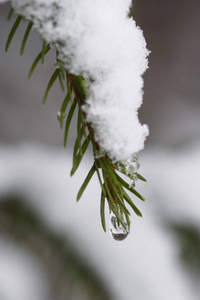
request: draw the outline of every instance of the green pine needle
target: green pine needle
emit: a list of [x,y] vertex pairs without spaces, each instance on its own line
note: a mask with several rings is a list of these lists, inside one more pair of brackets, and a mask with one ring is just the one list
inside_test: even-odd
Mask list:
[[78,202],[81,197],[83,193],[91,179],[93,175],[96,170],[94,165],[93,165],[86,177],[80,189],[79,190],[78,194],[77,195],[77,200]]
[[74,98],[74,100],[69,111],[66,121],[65,125],[64,140],[64,147],[66,147],[67,143],[68,134],[71,121],[76,107],[77,102]]
[[75,143],[74,143],[73,158],[73,167],[71,168],[74,168],[76,164],[76,158],[79,148],[80,150],[79,140],[81,140],[84,134],[83,126],[80,130],[79,135],[80,135],[79,139],[77,136]]
[[22,19],[22,16],[19,15],[16,19],[15,23],[14,23],[13,27],[12,27],[10,32],[6,43],[5,50],[7,52],[11,42],[16,31]]
[[70,173],[71,176],[73,176],[77,169],[80,164],[81,161],[89,145],[90,141],[90,135],[88,135],[83,143],[83,145],[81,147],[81,152],[79,152],[74,161],[74,165]]
[[104,186],[102,182],[101,176],[99,170],[98,164],[96,158],[95,161],[95,166],[97,173],[98,179],[103,193],[106,198],[106,194]]
[[81,132],[82,118],[82,111],[80,105],[79,108],[78,112],[77,125],[77,142],[79,149],[80,154],[82,154],[81,141],[82,136]]
[[140,211],[135,205],[132,201],[128,194],[124,191],[126,190],[123,190],[124,194],[124,196],[123,194],[124,198],[126,201],[131,207],[136,214],[137,215],[141,217],[142,217],[142,213]]
[[112,212],[113,210],[113,212],[117,218],[118,222],[122,224],[121,225],[126,229],[124,230],[127,230],[126,226],[123,221],[123,220],[119,214],[118,211],[118,206],[119,206],[115,201],[112,195],[109,187],[107,181],[106,177],[103,172],[104,184],[104,185],[108,201],[109,206],[111,210]]
[[123,197],[124,195],[125,194],[121,195],[122,194],[118,191],[117,193],[117,191],[113,184],[111,180],[109,180],[109,182],[112,188],[112,190],[114,193],[116,197],[116,199],[119,203],[121,207],[122,207],[124,212],[126,212],[129,216],[130,214],[130,213],[126,207],[124,203]]
[[47,50],[48,52],[48,49],[49,45],[45,42],[47,41],[43,41],[42,49],[41,54],[41,62],[43,66],[45,62],[45,56]]
[[32,28],[33,24],[32,22],[29,22],[25,33],[24,36],[24,37],[22,41],[20,52],[21,57],[23,55],[25,46],[29,35]]
[[106,228],[105,215],[105,197],[103,191],[101,193],[100,211],[101,220],[102,226],[104,231],[106,232]]
[[119,215],[118,212],[118,205],[115,201],[115,199],[114,199],[107,182],[106,173],[105,175],[103,171],[102,173],[103,173],[104,182],[104,186],[106,193],[106,194],[110,208],[114,213],[116,216],[118,220],[122,225],[126,230],[126,227],[123,221]]
[[63,101],[60,111],[60,112],[64,114],[67,108],[68,104],[72,98],[72,91],[70,87],[69,86],[67,93],[67,94],[64,100]]
[[115,174],[115,175],[117,179],[121,184],[123,186],[138,197],[140,199],[143,201],[145,201],[145,198],[136,191],[133,187],[129,186],[129,184],[125,181],[116,173]]
[[58,76],[59,76],[59,80],[62,91],[65,92],[66,88],[64,83],[63,80],[62,73],[60,69],[60,72]]
[[135,174],[137,175],[138,179],[143,180],[141,181],[147,182],[147,181],[143,176],[136,172]]
[[7,21],[11,21],[10,20],[14,12],[14,10],[15,9],[11,8],[7,17]]
[[66,114],[65,114],[68,104],[70,101],[72,97],[72,92],[70,88],[69,89],[66,96],[63,101],[60,111],[60,116],[57,117],[59,122],[60,122],[60,127],[62,130],[63,126],[63,122],[65,118]]
[[29,73],[28,78],[31,78],[32,75],[39,62],[50,49],[50,47],[51,46],[47,45],[45,51],[42,50],[37,56],[34,61],[30,69]]
[[43,98],[43,106],[46,102],[46,100],[49,92],[52,86],[59,75],[60,71],[60,69],[56,69],[52,75],[47,86],[44,97]]

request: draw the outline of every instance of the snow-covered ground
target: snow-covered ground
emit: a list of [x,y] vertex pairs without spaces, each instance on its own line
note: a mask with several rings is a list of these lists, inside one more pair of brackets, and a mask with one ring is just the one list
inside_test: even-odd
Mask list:
[[[200,152],[198,146],[182,151],[175,152],[156,149],[145,150],[140,156],[141,173],[148,179],[148,183],[137,183],[137,189],[147,198],[146,203],[141,202],[137,198],[133,199],[143,213],[143,219],[133,216],[132,221],[131,233],[125,241],[121,242],[113,241],[108,232],[104,233],[101,227],[99,214],[100,188],[95,175],[78,204],[75,202],[77,192],[92,163],[92,158],[88,156],[84,159],[76,174],[71,179],[69,175],[71,167],[71,152],[41,147],[36,147],[32,145],[22,145],[17,147],[0,147],[0,194],[12,191],[22,193],[41,214],[45,221],[52,227],[69,235],[85,256],[103,275],[111,289],[119,300],[165,300],[174,299],[178,300],[199,299],[199,295],[195,294],[193,287],[188,275],[177,259],[178,251],[174,236],[165,228],[165,221],[170,221],[190,222],[199,225],[199,201],[200,197],[199,182]],[[13,277],[18,273],[18,284],[11,287],[16,290],[12,298],[9,294],[8,300],[15,300],[22,299],[19,289],[20,285],[25,288],[28,276],[24,278],[23,272],[18,269],[27,267],[20,257],[16,265],[10,261],[15,261],[16,252],[6,251],[11,247],[1,240],[0,256],[5,258],[4,267],[0,266],[0,287],[5,286],[5,295],[8,287],[4,284],[8,279],[3,274],[7,269],[8,275],[10,271]],[[37,283],[33,279],[33,285]],[[40,299],[36,295],[35,299]]]

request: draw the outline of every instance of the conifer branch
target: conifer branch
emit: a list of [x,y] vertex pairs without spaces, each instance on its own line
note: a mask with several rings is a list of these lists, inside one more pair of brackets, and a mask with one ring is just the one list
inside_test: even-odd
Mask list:
[[[77,130],[77,137],[75,141],[73,155],[73,164],[71,172],[71,177],[78,168],[85,153],[90,143],[93,149],[94,164],[91,168],[77,194],[77,202],[81,197],[94,174],[96,171],[101,187],[101,196],[100,213],[103,230],[106,231],[105,212],[105,200],[107,200],[110,212],[113,212],[117,219],[118,225],[123,227],[127,232],[130,227],[130,212],[126,205],[128,204],[137,216],[142,216],[142,214],[133,202],[125,189],[132,193],[142,201],[146,200],[134,189],[136,179],[147,181],[144,177],[136,172],[139,166],[137,156],[135,154],[132,161],[133,171],[128,168],[124,162],[113,162],[95,139],[95,133],[92,124],[87,121],[87,114],[82,108],[86,103],[88,93],[85,79],[81,76],[69,73],[59,56],[59,51],[56,51],[56,61],[57,59],[56,69],[50,79],[45,92],[43,100],[43,104],[45,104],[49,92],[56,80],[59,80],[61,88],[64,92],[67,90],[66,94],[57,117],[60,124],[61,129],[65,120],[64,137],[64,146],[66,146],[69,129],[76,108],[78,109]],[[44,63],[45,56],[52,46],[57,49],[55,43],[51,45],[44,40],[41,51],[34,61],[30,69],[28,77],[32,76],[39,62]],[[19,15],[16,20],[11,30],[6,43],[6,52],[20,23],[24,16]],[[33,20],[28,20],[29,22],[22,41],[20,53],[23,55],[26,42],[30,34],[33,24]],[[129,182],[119,176],[118,171],[126,176]],[[70,106],[68,114],[65,113],[69,104]],[[13,10],[9,15],[11,17]]]

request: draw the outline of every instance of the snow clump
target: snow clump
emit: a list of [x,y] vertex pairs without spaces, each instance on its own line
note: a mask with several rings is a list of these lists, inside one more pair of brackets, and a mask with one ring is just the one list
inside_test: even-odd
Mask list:
[[88,78],[87,82],[88,86],[88,95],[85,104],[82,108],[86,113],[88,122],[90,122],[94,130],[95,139],[98,143],[101,150],[109,156],[112,161],[126,161],[131,159],[135,153],[143,149],[145,140],[148,133],[148,129],[147,125],[141,125],[138,118],[138,110],[142,103],[143,93],[143,80],[142,76],[148,66],[148,62],[147,57],[149,52],[146,48],[146,43],[141,30],[136,24],[134,20],[128,17],[131,0],[12,0],[12,5],[16,12],[22,15],[27,19],[33,22],[35,27],[46,42],[54,45],[59,53],[58,58],[62,60],[66,68],[70,73],[83,76],[84,78]]

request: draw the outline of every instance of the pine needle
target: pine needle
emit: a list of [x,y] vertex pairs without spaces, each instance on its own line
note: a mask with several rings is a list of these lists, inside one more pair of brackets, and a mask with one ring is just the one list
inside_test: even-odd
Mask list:
[[59,75],[60,70],[58,69],[56,69],[52,75],[47,86],[44,97],[43,98],[43,106],[46,102],[46,100],[49,92],[52,86]]
[[22,19],[22,16],[19,15],[16,19],[15,23],[14,23],[13,27],[12,27],[10,32],[6,43],[5,50],[7,52],[11,42],[16,31],[19,26],[20,23]]
[[78,194],[77,195],[77,200],[78,202],[81,197],[83,193],[91,179],[95,171],[95,166],[93,165],[86,177],[80,189],[79,190]]
[[74,99],[74,102],[72,104],[67,117],[65,126],[64,139],[64,147],[66,147],[67,143],[68,134],[71,121],[76,107],[77,102]]
[[20,51],[20,55],[22,56],[24,52],[24,47],[25,49],[26,42],[30,33],[31,29],[33,25],[33,23],[31,22],[29,22],[27,28],[23,39],[22,42]]
[[42,50],[37,56],[34,61],[30,69],[29,73],[28,78],[31,78],[32,75],[39,62],[46,53],[50,50],[50,46],[48,45],[47,44],[45,51]]
[[101,198],[100,209],[100,213],[102,226],[104,231],[106,232],[106,228],[105,215],[105,197],[103,191],[101,193]]

